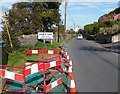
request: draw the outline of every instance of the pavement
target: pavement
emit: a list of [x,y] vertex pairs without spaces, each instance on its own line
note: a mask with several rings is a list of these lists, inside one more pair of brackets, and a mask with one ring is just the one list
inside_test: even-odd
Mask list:
[[120,55],[120,41],[118,42],[106,44],[101,44],[105,49],[111,52],[119,53]]
[[105,49],[104,47],[97,43],[93,41],[89,41],[84,39],[81,40],[73,39],[67,46],[70,56],[71,59],[72,57],[73,63],[73,74],[75,78],[76,88],[77,88],[77,92],[118,92],[118,54],[113,52],[111,52]]

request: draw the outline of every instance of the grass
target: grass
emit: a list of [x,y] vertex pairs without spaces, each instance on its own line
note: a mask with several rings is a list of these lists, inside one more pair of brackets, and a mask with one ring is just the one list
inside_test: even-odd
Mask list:
[[67,42],[65,43],[68,43],[76,37],[74,36],[69,39],[65,41]]
[[[18,50],[13,52],[14,53],[9,53],[8,57],[8,61],[7,65],[13,66],[17,66],[21,67],[25,66],[25,60],[26,58],[29,59],[41,59],[42,57],[42,55],[41,54],[37,55],[27,55],[27,57],[26,56],[26,55],[24,51],[27,49],[25,48],[37,48],[41,49],[52,48],[59,48],[59,46],[63,41],[62,39],[59,43],[57,42],[53,42],[52,46],[50,43],[37,42],[34,46],[26,45],[27,46],[23,46],[19,49]],[[71,41],[74,37],[73,37],[68,40],[66,40],[67,43]],[[9,68],[6,69],[10,71],[11,69],[11,71],[15,69],[9,67]],[[50,55],[45,55],[45,57],[52,56]]]
[[[8,56],[8,60],[7,65],[14,66],[22,67],[26,65],[25,64],[26,54],[23,52],[27,49],[25,48],[38,48],[42,49],[51,48],[59,48],[59,46],[63,41],[62,39],[59,43],[57,42],[53,42],[53,45],[52,45],[49,43],[38,42],[33,46],[28,45],[24,46],[23,46],[19,49],[18,50],[13,52],[14,53],[9,53]],[[32,59],[38,58],[37,59],[39,58],[40,60],[42,57],[42,55],[38,54],[40,55],[28,55],[27,58]],[[9,71],[16,71],[20,69],[15,68],[14,69],[9,67],[9,68],[6,69]],[[62,90],[63,89],[60,84],[59,86],[58,84],[57,88],[60,88],[60,86]],[[73,38],[70,39],[66,41],[67,43],[71,41]],[[67,83],[67,80],[64,80],[65,82],[63,83]],[[47,57],[51,55],[45,55]],[[0,83],[1,86],[3,84],[1,83]],[[20,71],[19,73],[21,73]],[[62,78],[64,79],[64,77]]]
[[[25,60],[26,58],[31,59],[41,59],[42,57],[42,55],[41,54],[37,55],[27,55],[27,58],[25,52],[23,52],[27,49],[25,48],[37,48],[41,49],[48,48],[59,48],[59,46],[62,41],[58,42],[60,43],[56,42],[53,42],[52,46],[50,43],[37,42],[34,46],[26,45],[27,46],[22,46],[19,50],[15,51],[13,52],[15,53],[9,53],[8,57],[8,61],[7,65],[13,66],[17,66],[22,67],[25,65]],[[6,68],[9,70],[13,70],[13,68]],[[50,56],[52,55],[43,55],[46,57]]]

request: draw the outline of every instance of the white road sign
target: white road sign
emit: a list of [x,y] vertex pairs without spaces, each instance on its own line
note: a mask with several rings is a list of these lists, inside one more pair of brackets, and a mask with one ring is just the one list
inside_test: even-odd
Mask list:
[[53,32],[38,32],[38,39],[53,39]]

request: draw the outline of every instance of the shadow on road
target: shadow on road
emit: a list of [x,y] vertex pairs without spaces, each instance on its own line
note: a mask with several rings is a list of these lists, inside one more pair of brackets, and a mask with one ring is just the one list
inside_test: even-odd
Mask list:
[[119,53],[120,55],[120,51],[117,49],[104,48],[99,47],[87,46],[84,46],[80,47],[80,50],[88,51],[92,51],[103,52],[112,52]]

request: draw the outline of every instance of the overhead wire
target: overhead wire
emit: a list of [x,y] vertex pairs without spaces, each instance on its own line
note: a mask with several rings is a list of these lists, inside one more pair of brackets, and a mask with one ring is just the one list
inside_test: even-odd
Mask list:
[[67,10],[71,21],[73,23],[73,27],[75,23],[71,14],[70,7],[68,6]]

